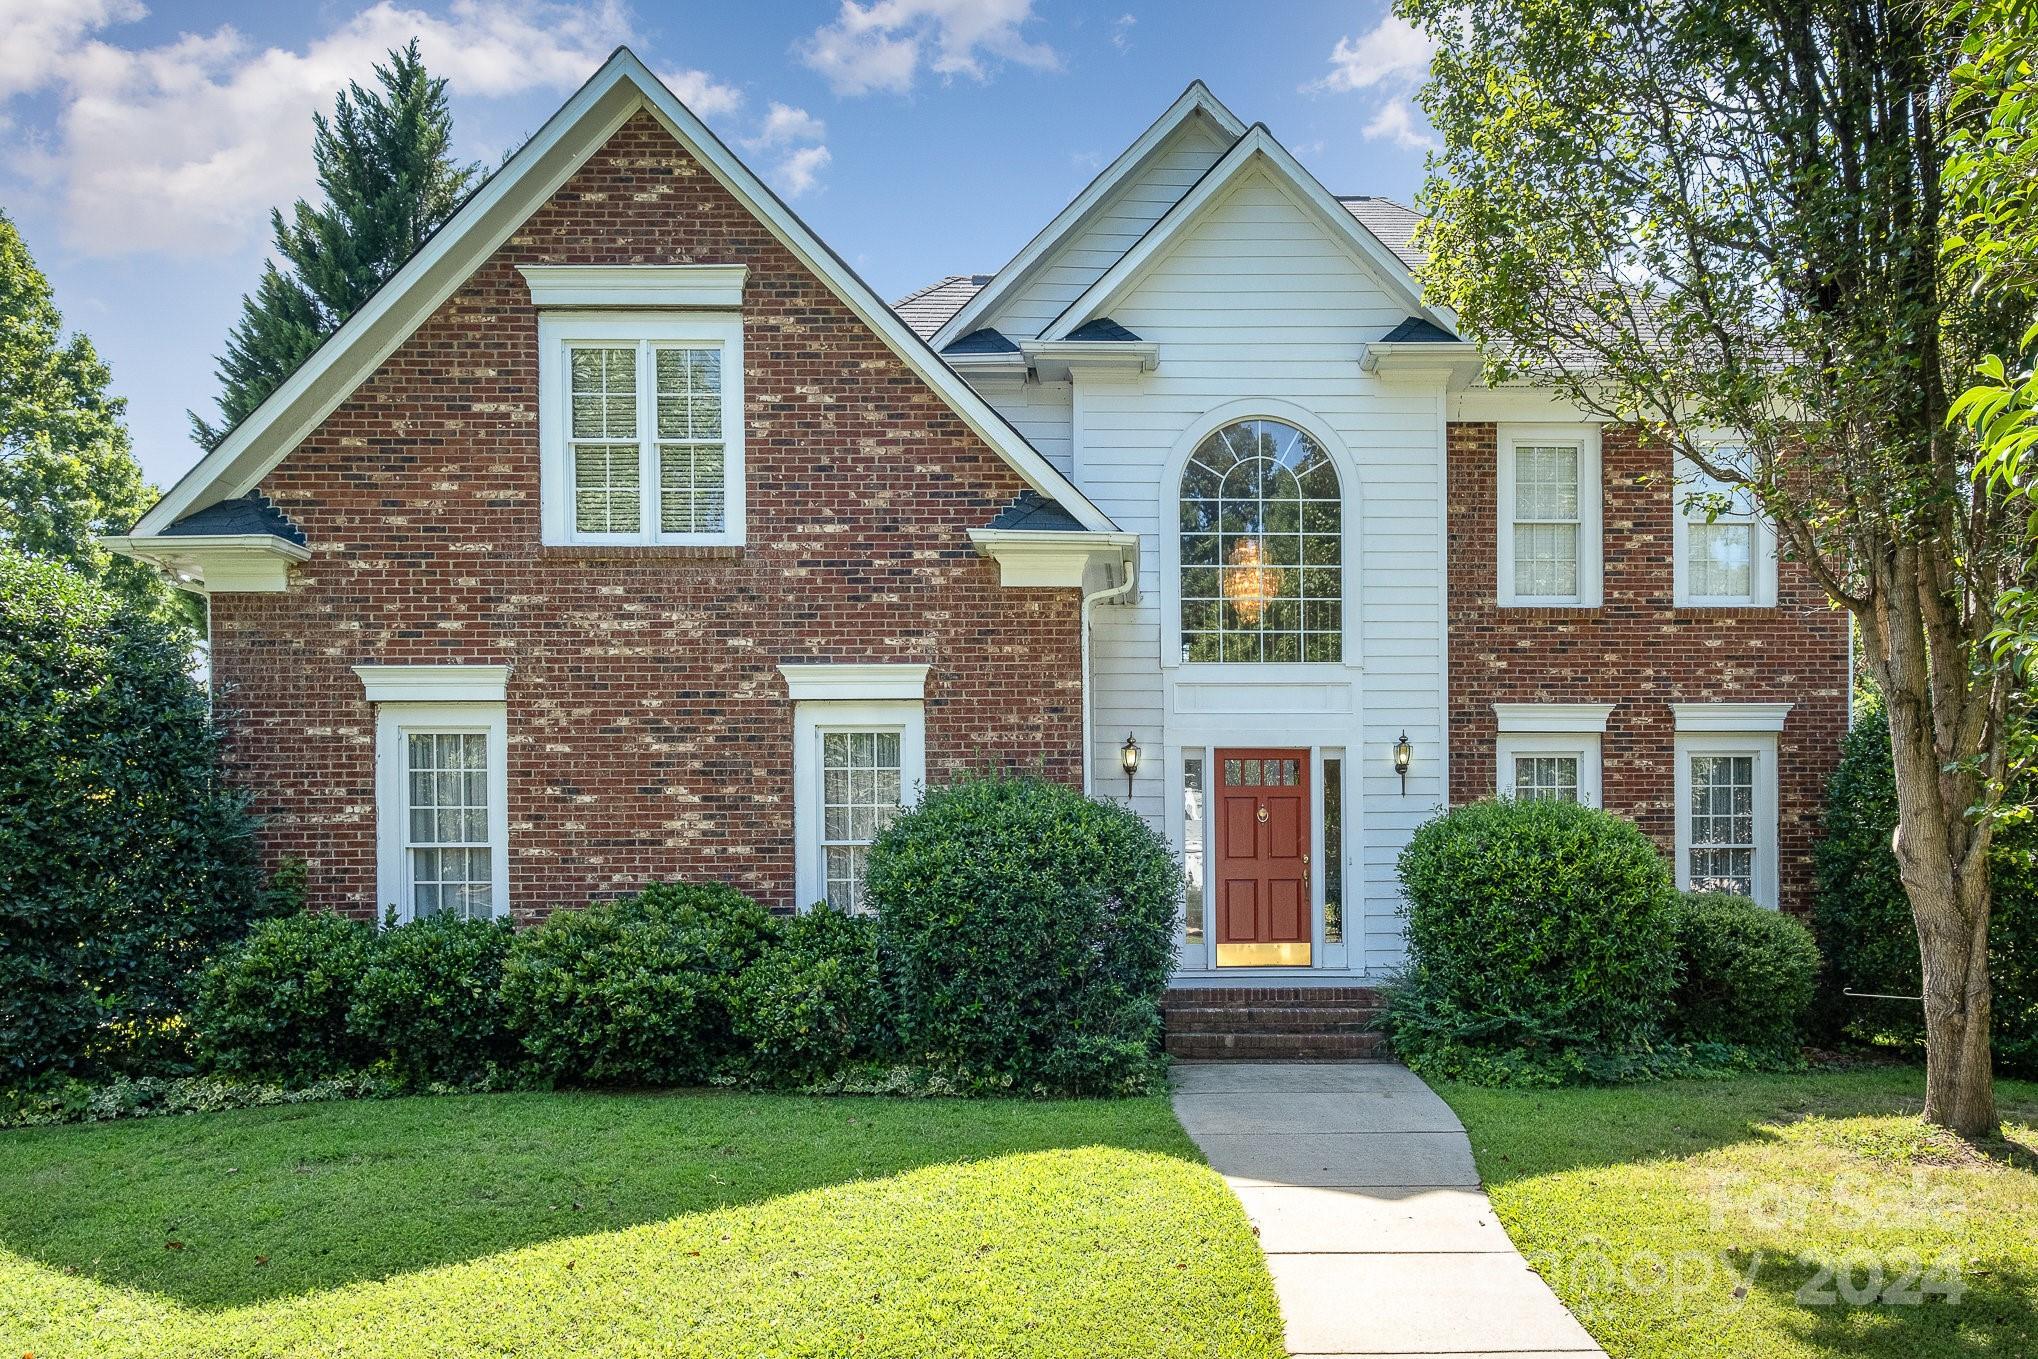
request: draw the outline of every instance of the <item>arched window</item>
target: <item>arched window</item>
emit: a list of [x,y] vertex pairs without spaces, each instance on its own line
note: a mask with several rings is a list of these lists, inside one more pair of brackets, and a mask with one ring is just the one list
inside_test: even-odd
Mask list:
[[1250,419],[1229,424],[1208,436],[1194,450],[1183,473],[1180,491],[1181,644],[1183,661],[1262,662],[1336,661],[1342,659],[1342,558],[1340,486],[1336,469],[1324,449],[1304,431],[1274,419]]

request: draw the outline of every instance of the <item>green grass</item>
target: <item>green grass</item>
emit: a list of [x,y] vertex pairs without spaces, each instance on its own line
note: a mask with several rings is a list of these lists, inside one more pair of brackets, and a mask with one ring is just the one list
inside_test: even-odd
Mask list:
[[1162,1099],[1055,1103],[824,1099],[692,1093],[668,1095],[525,1094],[330,1104],[0,1133],[0,1355],[76,1356],[861,1355],[1281,1355],[1281,1326],[1271,1284],[1240,1206],[1194,1151]]
[[[1727,1356],[1744,1359],[1843,1355],[1906,1359],[2038,1355],[2038,1086],[2005,1082],[1998,1088],[2007,1138],[1973,1146],[1922,1123],[1922,1073],[1887,1069],[1547,1092],[1438,1087],[1466,1125],[1498,1215],[1522,1251],[1615,1359]],[[1913,1260],[1923,1269],[1903,1288]],[[1822,1280],[1823,1268],[1848,1267]]]

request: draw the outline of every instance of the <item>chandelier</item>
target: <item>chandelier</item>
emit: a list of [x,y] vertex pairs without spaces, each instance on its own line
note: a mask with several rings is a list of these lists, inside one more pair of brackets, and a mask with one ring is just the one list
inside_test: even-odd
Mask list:
[[1285,580],[1285,570],[1267,563],[1263,541],[1255,536],[1237,539],[1228,557],[1229,568],[1222,575],[1222,596],[1241,621],[1248,626],[1258,626],[1269,602],[1281,596]]

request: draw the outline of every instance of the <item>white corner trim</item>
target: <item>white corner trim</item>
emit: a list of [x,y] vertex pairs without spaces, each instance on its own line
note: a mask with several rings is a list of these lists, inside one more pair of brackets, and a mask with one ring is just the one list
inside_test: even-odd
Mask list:
[[111,552],[152,565],[168,573],[177,586],[207,595],[229,593],[279,593],[288,590],[288,565],[309,559],[310,549],[268,533],[215,535],[108,535],[96,540]]
[[1089,564],[1100,559],[1118,567],[1125,583],[1136,582],[1138,535],[1126,533],[1102,534],[980,528],[969,530],[969,538],[980,554],[999,564],[1001,586],[1009,588],[1050,587],[1083,587]]
[[447,664],[442,665],[360,665],[352,668],[362,681],[369,703],[504,703],[510,666]]
[[539,307],[599,307],[740,308],[749,268],[740,264],[688,264],[678,265],[586,266],[537,265],[517,266],[528,285],[533,303]]
[[1769,703],[1675,703],[1671,705],[1675,718],[1675,730],[1679,733],[1774,733],[1782,731],[1786,716],[1794,705],[1789,702]]
[[788,688],[788,695],[794,702],[922,701],[929,665],[900,663],[791,663],[778,666]]
[[1617,705],[1613,703],[1552,703],[1548,704],[1494,703],[1492,707],[1498,723],[1497,730],[1502,733],[1604,733],[1610,715]]

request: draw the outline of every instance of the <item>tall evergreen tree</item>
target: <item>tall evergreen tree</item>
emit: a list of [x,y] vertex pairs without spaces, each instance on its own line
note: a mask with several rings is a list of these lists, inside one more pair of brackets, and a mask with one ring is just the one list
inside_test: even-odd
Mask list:
[[0,544],[29,555],[61,561],[150,607],[164,603],[165,590],[152,570],[103,551],[94,536],[126,531],[153,499],[134,458],[123,419],[125,400],[109,394],[110,371],[84,334],[66,335],[51,289],[12,221],[0,212]]
[[295,202],[289,216],[271,211],[276,260],[268,261],[219,362],[221,424],[190,414],[194,437],[209,450],[254,409],[415,252],[461,203],[482,174],[478,164],[457,162],[451,155],[451,121],[443,79],[428,74],[415,39],[373,69],[379,89],[367,90],[354,81],[336,97],[333,116],[315,115],[314,157],[323,203]]

